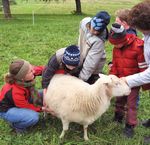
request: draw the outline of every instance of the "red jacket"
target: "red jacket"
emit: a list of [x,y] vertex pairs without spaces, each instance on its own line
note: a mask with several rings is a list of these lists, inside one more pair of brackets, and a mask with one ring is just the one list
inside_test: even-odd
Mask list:
[[143,47],[144,43],[143,40],[142,40],[135,36],[131,34],[127,34],[128,40],[127,44],[123,47],[121,48],[115,48],[114,46],[113,53],[113,58],[112,62],[113,64],[110,71],[110,74],[113,74],[119,77],[122,77],[130,75],[144,71],[147,67],[147,65],[145,61],[143,51]]
[[[6,112],[9,108],[16,107],[21,108],[25,108],[33,110],[39,112],[41,111],[41,108],[39,107],[34,106],[33,104],[29,103],[30,93],[29,89],[19,85],[15,83],[14,84],[10,84],[6,83],[2,88],[0,92],[0,112]],[[41,75],[44,67],[42,66],[34,66],[35,74],[35,76],[40,75]]]

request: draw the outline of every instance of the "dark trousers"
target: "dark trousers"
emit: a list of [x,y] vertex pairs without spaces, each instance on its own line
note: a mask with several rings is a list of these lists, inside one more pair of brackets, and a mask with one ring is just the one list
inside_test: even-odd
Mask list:
[[132,88],[131,91],[130,95],[128,96],[117,97],[116,99],[115,106],[115,113],[117,113],[124,116],[126,115],[126,123],[130,125],[134,125],[134,127],[137,123],[137,99],[139,95],[139,91],[140,87],[135,87],[137,88]]
[[100,78],[98,74],[92,74],[91,76],[87,81],[87,83],[92,84],[93,84]]

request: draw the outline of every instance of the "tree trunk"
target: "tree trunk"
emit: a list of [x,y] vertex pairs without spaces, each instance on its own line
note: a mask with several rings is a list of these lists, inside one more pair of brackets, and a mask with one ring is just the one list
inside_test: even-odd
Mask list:
[[11,18],[11,13],[10,9],[9,0],[2,0],[3,9],[5,18],[7,19]]
[[75,0],[76,6],[76,13],[78,14],[82,14],[81,8],[81,4],[80,0]]

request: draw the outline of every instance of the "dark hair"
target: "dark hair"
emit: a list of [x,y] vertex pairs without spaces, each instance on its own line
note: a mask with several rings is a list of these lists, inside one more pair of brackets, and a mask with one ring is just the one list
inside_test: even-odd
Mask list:
[[140,3],[139,3],[133,7],[129,13],[128,20],[129,25],[138,28],[136,29],[145,30],[150,30],[150,0],[146,0],[144,1]]
[[14,83],[16,79],[14,78],[16,74],[17,76],[17,74],[21,68],[23,66],[24,62],[23,60],[15,60],[14,62],[13,60],[9,66],[9,73],[7,73],[4,77],[4,81],[7,83],[13,84]]

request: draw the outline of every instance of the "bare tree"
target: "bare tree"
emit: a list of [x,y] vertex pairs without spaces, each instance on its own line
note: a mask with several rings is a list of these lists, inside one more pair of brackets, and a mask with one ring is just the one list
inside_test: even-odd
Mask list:
[[81,5],[81,1],[79,0],[75,0],[76,5],[76,9],[75,13],[78,14],[82,14]]
[[12,18],[11,17],[11,13],[10,8],[9,0],[2,0],[3,9],[5,18],[8,19]]

